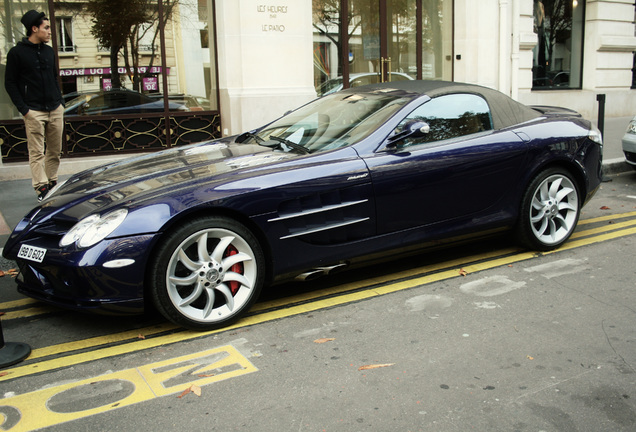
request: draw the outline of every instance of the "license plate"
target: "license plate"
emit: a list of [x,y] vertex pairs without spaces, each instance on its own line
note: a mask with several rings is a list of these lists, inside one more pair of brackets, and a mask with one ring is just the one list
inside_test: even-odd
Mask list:
[[44,258],[46,253],[46,249],[29,245],[23,244],[20,249],[18,254],[18,258],[20,258],[29,260],[41,263]]

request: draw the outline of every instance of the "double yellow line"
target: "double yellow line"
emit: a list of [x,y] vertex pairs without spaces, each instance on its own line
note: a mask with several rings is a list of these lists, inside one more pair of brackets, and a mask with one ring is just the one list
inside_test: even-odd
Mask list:
[[[281,299],[257,303],[250,311],[250,315],[231,326],[209,332],[196,332],[183,330],[173,324],[164,324],[35,349],[24,364],[1,371],[7,373],[0,377],[0,382],[39,373],[142,350],[203,337],[248,326],[375,297],[476,272],[494,268],[533,258],[539,254],[515,248],[508,248],[493,252],[471,256],[345,284]],[[579,221],[579,227],[601,225],[575,232],[569,241],[559,249],[549,254],[636,234],[636,211]],[[18,308],[38,303],[31,300],[21,300],[14,302],[0,303],[0,310],[10,310],[3,316],[3,320],[21,318],[46,312],[52,309],[37,306],[24,310]]]

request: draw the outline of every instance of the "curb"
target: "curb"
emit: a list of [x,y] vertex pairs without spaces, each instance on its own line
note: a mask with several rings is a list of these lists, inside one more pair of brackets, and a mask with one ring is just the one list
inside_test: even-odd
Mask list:
[[603,173],[606,175],[613,175],[632,171],[633,169],[631,165],[627,163],[624,158],[618,158],[614,159],[603,161]]

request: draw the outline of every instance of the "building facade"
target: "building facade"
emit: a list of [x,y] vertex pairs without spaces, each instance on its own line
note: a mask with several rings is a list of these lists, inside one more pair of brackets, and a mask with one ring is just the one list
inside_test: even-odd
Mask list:
[[[60,80],[68,102],[80,98],[78,111],[67,111],[64,157],[149,151],[251,130],[320,95],[359,84],[400,79],[441,79],[468,82],[495,88],[526,104],[557,105],[580,111],[586,118],[595,119],[598,113],[598,95],[605,95],[605,116],[636,115],[634,51],[636,51],[635,6],[632,0],[146,0],[145,2],[125,2],[120,0],[6,1],[0,6],[0,72],[3,72],[6,52],[25,35],[19,19],[29,8],[45,11],[50,18],[55,36],[52,44],[59,54]],[[26,159],[26,145],[20,119],[4,92],[0,93],[0,144],[3,164]],[[126,23],[123,41],[117,35],[100,33],[109,20]],[[130,103],[115,98],[113,87],[123,87],[129,99],[134,92],[138,111],[130,111]],[[104,99],[85,101],[86,94],[107,90]],[[128,109],[112,109],[117,104],[128,104]]]

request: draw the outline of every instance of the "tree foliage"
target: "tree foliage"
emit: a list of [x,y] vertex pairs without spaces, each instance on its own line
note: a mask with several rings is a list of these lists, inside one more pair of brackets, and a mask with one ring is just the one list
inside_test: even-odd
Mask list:
[[142,77],[139,73],[140,59],[140,48],[142,41],[151,39],[149,67],[152,66],[155,58],[156,42],[159,32],[172,17],[180,0],[163,0],[163,15],[161,21],[158,10],[158,0],[88,0],[87,5],[88,11],[93,17],[91,31],[101,45],[110,49],[110,61],[112,73],[112,87],[121,87],[121,82],[118,72],[118,55],[123,55],[126,68],[136,90],[141,90],[141,83]]

